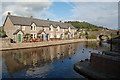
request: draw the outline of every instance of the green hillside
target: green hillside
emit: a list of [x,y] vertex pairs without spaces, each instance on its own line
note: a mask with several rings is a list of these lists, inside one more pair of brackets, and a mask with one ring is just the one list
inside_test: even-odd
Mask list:
[[5,36],[4,28],[1,26],[0,27],[0,38]]
[[97,26],[89,23],[88,22],[84,22],[74,21],[68,21],[64,23],[70,23],[76,28],[81,29],[85,29],[90,30],[90,29],[94,31],[98,31],[102,29],[107,29],[109,28],[105,28],[101,26]]

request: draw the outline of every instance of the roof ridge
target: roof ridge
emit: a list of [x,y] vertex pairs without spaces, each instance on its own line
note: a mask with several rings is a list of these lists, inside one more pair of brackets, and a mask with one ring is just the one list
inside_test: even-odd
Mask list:
[[[36,18],[33,17],[32,19],[35,20],[35,19],[44,21],[53,22],[60,23],[64,24],[64,23],[64,22],[55,21],[51,20],[48,20]],[[31,19],[31,17],[23,16],[10,15],[7,16],[16,17],[23,18],[27,18]],[[71,24],[69,23],[65,23],[66,24]]]
[[13,24],[26,25],[31,25],[31,22],[35,22],[38,26],[47,26],[52,25],[56,27],[59,25],[60,26],[63,28],[69,28],[67,27],[75,28],[69,23],[65,23],[56,21],[46,20],[37,18],[29,17],[25,17],[12,15],[8,15],[9,18],[10,16],[10,18],[13,23]]

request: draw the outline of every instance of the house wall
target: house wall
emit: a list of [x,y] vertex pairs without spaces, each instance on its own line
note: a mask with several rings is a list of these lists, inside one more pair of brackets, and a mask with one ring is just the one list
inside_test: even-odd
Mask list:
[[[73,29],[70,28],[70,29],[69,28],[65,29],[61,28],[62,27],[57,26],[57,28],[55,28],[51,25],[50,27],[46,27],[38,26],[34,23],[31,24],[31,26],[29,26],[27,26],[23,25],[25,26],[17,25],[13,25],[13,24],[9,18],[9,16],[6,21],[4,27],[4,31],[5,29],[7,36],[8,34],[8,37],[15,40],[16,42],[18,39],[17,35],[13,35],[14,32],[18,29],[22,29],[22,31],[26,34],[27,33],[31,33],[29,34],[33,33],[37,34],[39,31],[44,29],[45,33],[46,31],[45,37],[47,33],[48,35],[49,33],[49,38],[60,38],[60,37],[62,33],[62,36],[63,40],[65,36],[67,39],[68,35],[63,34],[67,31],[70,30],[71,35],[72,33],[74,38],[74,32],[77,30]],[[37,27],[34,29],[36,30],[31,30],[31,27],[32,25],[33,26]],[[51,27],[52,30],[50,30]],[[59,29],[59,31],[56,30]],[[51,35],[52,33],[52,37]]]
[[[39,26],[38,28],[34,23],[30,26],[25,26],[25,30],[22,31],[25,33],[38,33],[40,29],[41,31],[43,28]],[[31,26],[35,26],[37,28],[35,30],[31,30]]]
[[9,18],[9,16],[6,20],[5,24],[4,25],[4,31],[5,31],[7,36],[11,39],[15,38],[14,37],[13,33],[17,30],[16,29]]

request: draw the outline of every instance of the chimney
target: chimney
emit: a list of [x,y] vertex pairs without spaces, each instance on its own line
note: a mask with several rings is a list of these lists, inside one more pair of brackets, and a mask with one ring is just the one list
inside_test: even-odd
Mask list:
[[58,22],[63,22],[61,20]]
[[33,18],[33,16],[30,16],[30,18]]
[[8,15],[11,15],[10,11],[9,13],[8,11]]

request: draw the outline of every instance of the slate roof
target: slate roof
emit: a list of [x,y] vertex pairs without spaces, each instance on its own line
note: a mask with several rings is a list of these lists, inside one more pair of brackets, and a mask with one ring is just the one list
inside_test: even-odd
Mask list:
[[69,23],[65,23],[53,21],[47,20],[43,20],[35,18],[27,17],[22,17],[10,15],[8,15],[8,16],[14,25],[25,25],[23,26],[28,25],[29,26],[33,23],[35,23],[37,26],[48,27],[51,25],[53,25],[53,27],[57,28],[55,27],[60,26],[61,28],[65,28],[65,29],[70,27],[70,28],[74,29],[76,27],[74,27]]
[[73,34],[75,34],[79,33],[79,31],[77,31]]
[[64,33],[67,34],[71,32],[67,31]]
[[24,34],[24,32],[20,29],[18,29],[12,34],[15,35],[20,31]]
[[43,32],[46,34],[47,33],[43,30],[41,30],[37,33],[40,34]]

